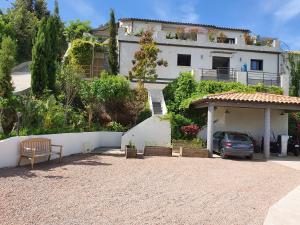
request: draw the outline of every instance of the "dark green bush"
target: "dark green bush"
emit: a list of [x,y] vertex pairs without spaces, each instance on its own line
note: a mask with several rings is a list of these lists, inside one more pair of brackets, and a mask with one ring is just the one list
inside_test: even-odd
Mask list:
[[152,111],[148,108],[145,109],[139,113],[137,120],[137,124],[140,123],[149,118],[152,116]]
[[182,115],[173,113],[170,113],[170,117],[171,129],[171,133],[172,139],[185,139],[185,138],[184,134],[180,131],[180,128],[183,126],[189,125],[193,123],[192,120],[191,120],[187,118]]
[[171,114],[172,138],[178,139],[182,137],[180,131],[180,127],[183,125],[188,125],[192,123],[199,125],[201,127],[205,124],[206,120],[206,111],[200,112],[190,108],[190,103],[194,100],[201,98],[207,95],[232,91],[237,92],[245,92],[250,93],[261,92],[277,94],[281,94],[283,93],[282,89],[276,86],[266,86],[262,84],[251,86],[244,85],[240,83],[236,82],[203,81],[197,83],[194,79],[191,73],[181,73],[179,77],[174,81],[167,86],[164,90],[164,95],[166,103],[168,110]]
[[91,90],[96,99],[103,102],[107,101],[120,100],[124,100],[130,97],[131,95],[130,82],[123,76],[108,76],[94,80],[91,84]]

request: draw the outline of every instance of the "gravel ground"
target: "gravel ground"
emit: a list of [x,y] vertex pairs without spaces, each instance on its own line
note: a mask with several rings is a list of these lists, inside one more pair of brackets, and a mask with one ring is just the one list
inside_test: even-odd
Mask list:
[[243,225],[262,224],[270,206],[294,188],[300,183],[300,172],[271,162],[236,160],[153,157],[142,159],[127,159],[115,157],[94,155],[95,156],[73,156],[65,158],[61,166],[54,162],[37,165],[33,171],[26,167],[0,170],[0,225],[11,224],[17,225],[32,224],[102,224],[138,225],[145,224],[200,224],[214,225],[239,224]]

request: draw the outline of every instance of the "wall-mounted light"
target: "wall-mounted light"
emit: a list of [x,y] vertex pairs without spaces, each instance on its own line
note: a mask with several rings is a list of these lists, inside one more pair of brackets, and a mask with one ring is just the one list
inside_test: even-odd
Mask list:
[[285,114],[285,112],[281,112],[281,114],[279,115],[284,116]]
[[230,113],[228,109],[226,109],[225,112],[225,114],[229,114]]
[[240,56],[240,62],[242,62],[242,58]]
[[201,55],[201,59],[203,59],[203,55]]

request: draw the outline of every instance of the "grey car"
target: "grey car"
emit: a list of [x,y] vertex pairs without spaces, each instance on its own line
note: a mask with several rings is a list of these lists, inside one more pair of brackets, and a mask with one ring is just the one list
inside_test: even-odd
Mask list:
[[249,159],[253,159],[254,150],[254,146],[251,139],[247,134],[236,132],[225,132],[219,131],[214,134],[213,139],[213,148],[214,152],[219,153],[222,158],[225,158],[229,156],[236,156],[245,157]]

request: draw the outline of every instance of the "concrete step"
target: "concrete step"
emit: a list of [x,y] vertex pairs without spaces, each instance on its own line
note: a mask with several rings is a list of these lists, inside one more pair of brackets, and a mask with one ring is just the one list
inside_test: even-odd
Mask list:
[[161,102],[154,102],[152,103],[154,114],[157,115],[161,115],[162,113],[162,109]]

